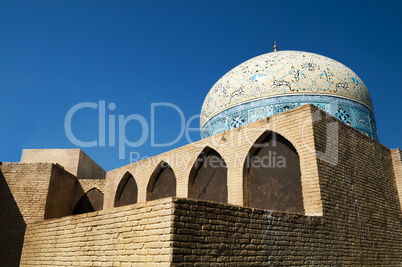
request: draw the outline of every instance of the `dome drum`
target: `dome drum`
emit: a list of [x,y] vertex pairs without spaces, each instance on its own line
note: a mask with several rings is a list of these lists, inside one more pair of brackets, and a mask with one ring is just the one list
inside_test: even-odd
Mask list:
[[292,96],[274,97],[251,102],[228,109],[216,115],[206,122],[201,130],[201,138],[206,138],[212,135],[221,133],[255,121],[269,117],[306,104],[313,104],[324,111],[340,120],[364,133],[373,139],[378,140],[374,116],[373,112],[362,104],[345,99],[328,96],[308,95]]

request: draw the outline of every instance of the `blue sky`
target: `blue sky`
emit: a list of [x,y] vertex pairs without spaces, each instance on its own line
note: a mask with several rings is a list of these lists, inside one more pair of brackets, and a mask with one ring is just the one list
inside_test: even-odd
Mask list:
[[[115,110],[106,109],[106,118],[122,116],[127,117],[134,114],[143,117],[151,126],[151,104],[162,102],[174,104],[182,110],[186,120],[199,113],[205,96],[216,81],[229,70],[250,58],[272,51],[273,40],[277,41],[279,50],[296,50],[312,52],[332,58],[351,68],[365,82],[373,99],[380,141],[389,148],[402,148],[402,112],[401,108],[402,92],[401,79],[402,1],[7,1],[1,0],[0,5],[0,111],[1,117],[0,140],[0,161],[18,162],[23,148],[77,148],[66,136],[64,125],[66,115],[71,108],[80,103],[115,103]],[[165,147],[152,146],[150,137],[139,147],[126,149],[125,159],[119,159],[119,146],[110,146],[107,132],[105,145],[82,149],[107,171],[128,164],[130,151],[141,157],[149,157],[189,143],[184,137],[173,145]],[[166,143],[176,139],[181,120],[177,111],[167,107],[157,107],[155,111],[155,143]],[[98,140],[98,109],[86,108],[77,112],[72,119],[72,131],[81,141]],[[132,141],[140,140],[142,126],[137,120],[126,124],[126,137]],[[199,140],[199,133],[193,132],[190,136],[193,141]],[[199,120],[194,120],[190,125],[197,128]]]

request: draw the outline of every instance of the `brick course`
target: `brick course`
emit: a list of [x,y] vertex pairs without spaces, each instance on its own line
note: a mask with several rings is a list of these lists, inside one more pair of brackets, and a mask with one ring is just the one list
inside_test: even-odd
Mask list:
[[29,225],[25,237],[23,252],[21,258],[21,266],[129,266],[143,264],[152,264],[156,266],[168,266],[171,260],[172,208],[172,199],[159,200],[89,213],[44,221]]
[[103,193],[105,190],[105,179],[78,179],[85,193],[86,192],[87,192],[93,188],[97,188],[99,190]]
[[392,159],[394,172],[396,182],[399,195],[399,198],[401,206],[402,206],[402,150],[398,149],[392,149],[391,152]]
[[2,163],[1,170],[7,183],[24,220],[27,224],[44,220],[46,202],[53,163]]
[[305,216],[296,214],[282,213],[221,204],[209,202],[180,199],[175,202],[175,209],[173,245],[173,266],[192,266],[196,263],[210,264],[209,266],[231,265],[242,266],[252,265],[257,266],[400,266],[402,261],[400,244],[401,240],[401,232],[391,233],[401,226],[401,221],[396,222],[387,232],[377,232],[375,225],[366,225],[363,232],[372,232],[362,240],[360,225],[348,225],[344,220],[340,225],[339,220],[325,216]]
[[[309,216],[263,210],[205,201],[175,198],[167,198],[159,200],[85,214],[40,222],[28,226],[21,263],[21,266],[122,266],[148,265],[181,266],[314,266],[399,266],[402,261],[400,244],[401,235],[397,228],[402,226],[400,221],[390,225],[387,231],[376,231],[378,227],[374,220],[362,229],[361,225],[327,216]],[[362,239],[362,233],[371,233]]]

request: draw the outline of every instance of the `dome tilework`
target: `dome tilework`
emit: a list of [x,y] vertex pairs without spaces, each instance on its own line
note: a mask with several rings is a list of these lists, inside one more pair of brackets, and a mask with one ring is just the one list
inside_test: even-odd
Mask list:
[[280,51],[261,55],[244,62],[227,73],[213,86],[206,97],[202,107],[200,120],[201,128],[201,137],[203,138],[282,112],[304,104],[313,104],[378,141],[374,117],[372,100],[366,87],[361,79],[350,69],[344,65],[332,59],[312,53],[296,51]]

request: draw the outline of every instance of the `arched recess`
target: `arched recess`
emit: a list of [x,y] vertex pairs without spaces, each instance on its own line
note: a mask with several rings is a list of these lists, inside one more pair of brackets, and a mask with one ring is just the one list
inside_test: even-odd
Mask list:
[[244,164],[243,187],[244,204],[251,207],[271,210],[300,213],[304,213],[299,156],[295,148],[289,141],[279,134],[269,131],[265,131],[257,140],[253,146],[249,151]]
[[101,191],[96,188],[92,188],[86,193],[82,196],[75,206],[73,210],[73,215],[86,213],[104,209],[103,208],[103,205],[104,195]]
[[218,152],[208,147],[205,147],[196,160],[190,172],[188,188],[188,194],[189,198],[199,199],[227,203],[228,199],[227,178],[227,167],[225,162]]
[[157,165],[150,178],[147,188],[147,198],[146,196],[147,201],[152,200],[168,197],[172,197],[176,196],[176,180],[175,175],[170,165],[163,161]]
[[116,207],[128,205],[137,203],[138,189],[137,184],[133,176],[128,172],[126,172],[119,184],[116,191],[114,206]]

